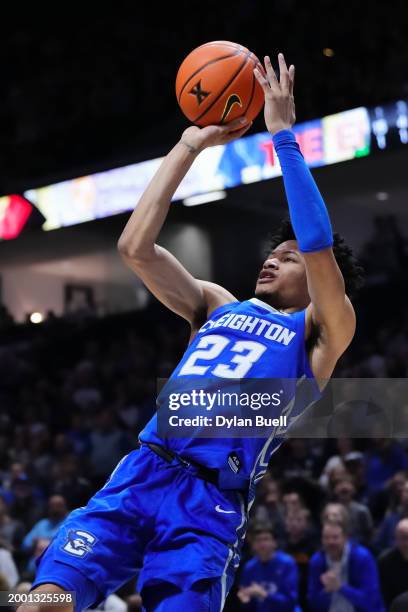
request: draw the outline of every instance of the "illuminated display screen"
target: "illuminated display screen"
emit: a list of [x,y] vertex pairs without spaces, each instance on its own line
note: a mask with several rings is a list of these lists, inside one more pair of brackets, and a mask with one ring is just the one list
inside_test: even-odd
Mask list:
[[33,208],[31,204],[24,198],[18,195],[11,195],[0,198],[0,239],[12,239],[19,236],[26,224],[32,212]]
[[[34,203],[45,219],[43,230],[49,230],[109,216],[133,209],[148,183],[160,165],[162,157],[140,163],[90,175],[27,191],[24,195]],[[373,150],[380,151],[395,145],[408,144],[408,106],[404,100],[392,104],[372,109],[361,107],[315,120],[295,125],[294,131],[305,159],[310,167],[324,166],[369,155]],[[280,166],[268,131],[242,138],[229,144],[210,148],[201,153],[176,192],[173,200],[180,200],[200,194],[272,178],[281,175]]]

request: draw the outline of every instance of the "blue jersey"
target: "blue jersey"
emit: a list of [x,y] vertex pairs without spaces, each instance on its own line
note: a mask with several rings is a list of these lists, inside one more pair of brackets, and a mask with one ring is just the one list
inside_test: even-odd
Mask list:
[[[158,398],[158,408],[169,400],[169,390],[185,389],[190,379],[196,383],[202,378],[207,386],[215,386],[223,381],[267,379],[271,381],[281,378],[280,386],[284,386],[287,401],[279,407],[292,421],[321,395],[310,368],[305,345],[305,311],[285,314],[255,297],[247,301],[230,303],[216,309],[198,331]],[[231,478],[239,470],[239,478],[245,478],[253,484],[264,474],[271,455],[283,441],[282,428],[272,428],[266,437],[254,437],[208,438],[200,437],[199,432],[190,438],[162,437],[158,435],[157,412],[140,434],[140,441],[160,444],[184,457],[211,468],[215,468],[227,475],[232,471]],[[304,394],[299,393],[299,383],[306,382]]]
[[[39,567],[35,584],[54,582],[78,594],[75,611],[85,609],[129,580],[143,563],[137,584],[145,601],[163,591],[163,582],[175,585],[183,591],[190,589],[195,598],[200,594],[191,586],[205,579],[211,581],[211,593],[203,593],[207,607],[211,596],[211,609],[221,609],[239,563],[250,507],[255,497],[256,482],[265,473],[270,457],[286,436],[281,427],[267,427],[264,436],[250,437],[247,428],[237,437],[222,433],[220,437],[204,437],[199,426],[190,437],[163,436],[158,434],[157,412],[138,437],[143,442],[153,442],[168,448],[191,462],[187,464],[174,459],[170,464],[145,445],[122,459],[103,488],[83,507],[72,512],[62,525],[52,543],[38,561]],[[296,419],[320,394],[309,366],[305,345],[305,311],[289,314],[281,312],[254,297],[247,301],[227,304],[215,310],[197,333],[180,362],[158,396],[158,413],[170,411],[171,391],[179,389],[183,391],[197,387],[231,389],[235,387],[258,391],[270,385],[282,387],[284,402],[271,409]],[[199,477],[194,461],[209,468],[217,468],[217,486]],[[269,567],[262,580],[268,583],[268,596],[273,598],[272,585],[279,582],[277,573]],[[166,601],[166,610],[180,610],[181,604]],[[186,609],[201,609],[202,603],[185,604]],[[278,590],[283,589],[291,598],[286,578]],[[146,604],[147,609],[156,609],[156,603]],[[214,407],[219,412],[225,408],[221,403]]]

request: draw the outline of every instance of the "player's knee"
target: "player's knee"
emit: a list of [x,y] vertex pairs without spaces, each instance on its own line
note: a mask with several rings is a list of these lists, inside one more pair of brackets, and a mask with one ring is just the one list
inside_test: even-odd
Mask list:
[[[63,588],[51,583],[41,584],[30,592],[31,600],[28,602],[23,604],[17,608],[17,612],[73,612],[73,604],[67,602],[65,606],[64,599],[64,595],[66,592]],[[53,602],[57,603],[54,607]]]

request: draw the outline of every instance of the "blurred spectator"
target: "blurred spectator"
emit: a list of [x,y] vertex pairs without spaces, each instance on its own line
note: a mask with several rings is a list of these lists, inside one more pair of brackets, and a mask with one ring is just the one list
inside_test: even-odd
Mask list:
[[63,520],[68,515],[68,510],[65,498],[60,495],[52,495],[48,501],[48,517],[41,520],[35,524],[28,534],[24,537],[23,544],[23,550],[30,551],[35,545],[36,540],[40,538],[45,539],[50,539],[54,536]]
[[361,367],[364,371],[365,376],[369,377],[373,377],[384,378],[387,376],[387,362],[385,356],[379,352],[378,348],[373,344],[368,343],[366,346],[366,356],[361,363]]
[[280,477],[288,480],[297,477],[305,479],[315,478],[318,474],[318,469],[320,461],[320,456],[314,455],[318,445],[311,445],[311,441],[304,438],[291,438],[286,441],[285,445],[281,447],[279,455],[276,456],[274,465],[279,471]]
[[335,466],[331,467],[327,474],[327,492],[329,496],[333,496],[335,487],[336,487],[337,483],[345,479],[349,474],[349,473],[345,464],[342,459],[342,462]]
[[350,516],[347,508],[343,504],[334,502],[328,502],[324,507],[322,512],[321,519],[322,524],[326,522],[330,522],[337,523],[341,524],[347,533],[351,532],[350,531]]
[[[10,587],[9,583],[6,577],[0,571],[0,591],[9,591]],[[10,606],[5,605],[1,607],[3,608],[2,612],[14,612],[15,608]]]
[[361,255],[361,259],[365,269],[368,279],[376,284],[388,280],[390,277],[397,276],[403,272],[407,260],[406,247],[406,240],[402,235],[398,226],[395,216],[391,215],[379,215],[374,218],[374,233],[371,239],[366,244]]
[[115,420],[115,416],[109,409],[105,409],[97,414],[95,426],[90,436],[91,451],[90,452],[90,460],[93,477],[103,484],[107,477],[112,471],[122,457],[132,449],[132,445],[130,437],[123,432],[116,424]]
[[386,605],[388,608],[395,598],[408,590],[408,520],[407,518],[400,521],[397,525],[395,531],[395,546],[381,555],[378,561],[383,597]]
[[323,549],[311,558],[308,583],[308,598],[310,612],[384,612],[376,563],[370,552],[360,545],[352,543],[343,524],[328,521],[323,525],[322,538]]
[[0,545],[12,551],[19,548],[24,534],[24,527],[23,523],[12,518],[9,513],[8,507],[4,499],[0,495]]
[[[366,499],[366,483],[365,478],[366,474],[365,465],[365,454],[359,451],[352,451],[346,454],[343,459],[347,474],[350,474],[355,485],[358,499]],[[339,480],[343,479],[343,475],[340,479]],[[335,484],[334,482],[333,489]]]
[[288,513],[285,520],[286,534],[286,539],[284,547],[284,551],[286,552],[296,561],[299,573],[299,601],[302,608],[306,608],[307,582],[308,566],[310,559],[317,549],[319,544],[319,539],[315,529],[311,521],[311,515],[308,509],[303,508]]
[[35,539],[34,546],[31,557],[30,557],[25,569],[25,578],[29,578],[30,580],[34,580],[36,572],[36,559],[45,551],[49,544],[51,540],[48,538],[40,537]]
[[369,500],[368,500],[371,514],[375,523],[382,521],[386,513],[396,510],[400,503],[401,497],[401,493],[405,483],[408,479],[408,474],[406,470],[401,470],[395,474],[386,484],[384,488],[372,495]]
[[408,609],[408,591],[398,596],[393,602],[390,608],[390,612],[406,612]]
[[0,547],[0,573],[6,580],[8,584],[8,588],[12,588],[18,583],[19,577],[17,569],[10,551],[4,548]]
[[375,522],[378,523],[382,520],[387,512],[396,512],[400,504],[402,491],[406,482],[408,481],[407,471],[403,470],[398,472],[387,482],[385,487],[370,498],[369,503],[371,513]]
[[80,475],[80,463],[78,455],[71,453],[63,456],[54,466],[53,493],[60,495],[67,500],[70,510],[86,504],[92,495],[93,489],[89,480]]
[[378,553],[379,552],[393,546],[394,543],[395,531],[397,524],[403,519],[408,517],[408,481],[406,481],[402,489],[400,499],[400,503],[396,510],[387,514],[379,527],[376,535],[374,539],[374,546]]
[[91,361],[82,361],[77,366],[73,375],[72,382],[73,389],[72,394],[72,400],[76,406],[83,410],[88,410],[93,407],[100,406],[102,399],[102,394],[97,381],[97,374],[95,364]]
[[14,461],[9,465],[9,469],[5,471],[2,480],[2,489],[6,491],[10,491],[13,483],[20,478],[23,479],[27,477],[26,470],[26,466],[22,463],[18,461]]
[[408,471],[400,471],[395,474],[389,482],[385,490],[387,495],[388,501],[388,508],[392,510],[396,509],[400,503],[402,493],[406,483],[408,480]]
[[250,535],[251,547],[254,557],[244,565],[239,583],[238,599],[244,604],[243,609],[253,612],[268,612],[273,610],[277,612],[296,612],[298,596],[298,574],[296,564],[290,556],[278,550],[276,539],[273,528],[267,525],[259,525],[254,527]]
[[316,480],[300,477],[295,477],[288,480],[284,480],[281,485],[282,491],[282,499],[285,515],[290,512],[302,508],[306,508],[310,510],[312,518],[319,516],[321,509],[322,502],[324,501],[324,493]]
[[268,523],[274,526],[275,533],[277,533],[279,538],[279,544],[281,544],[285,529],[283,513],[284,510],[279,482],[267,472],[259,485],[257,498],[252,514],[252,518],[254,522]]
[[284,493],[282,498],[284,509],[285,515],[291,512],[296,512],[306,507],[305,502],[300,493],[296,491],[289,491]]
[[86,286],[67,284],[64,291],[65,313],[68,319],[81,323],[85,323],[92,317],[96,316],[97,309],[95,300],[93,287]]
[[334,488],[334,496],[335,500],[342,504],[348,510],[350,529],[350,537],[360,543],[366,546],[370,544],[373,528],[373,521],[369,509],[364,505],[354,500],[356,491],[354,483],[350,475],[337,482]]
[[349,438],[345,437],[340,437],[335,441],[338,453],[329,457],[324,467],[319,479],[319,483],[323,488],[327,489],[329,485],[329,476],[333,469],[337,468],[341,468],[343,473],[346,468],[344,462],[344,458],[347,454],[353,450],[353,440]]
[[388,438],[379,438],[373,441],[372,447],[368,452],[366,458],[366,473],[365,477],[368,494],[371,495],[384,487],[389,479],[393,477],[398,471],[408,469],[408,457],[401,445]]
[[42,423],[32,423],[29,432],[29,443],[30,463],[32,468],[35,472],[39,480],[47,481],[48,480],[53,461],[51,440],[48,427]]
[[71,420],[70,427],[66,433],[66,438],[69,442],[72,448],[72,451],[81,456],[89,453],[90,447],[90,435],[89,426],[85,417],[81,412],[75,412],[71,414]]
[[36,488],[26,474],[23,474],[12,481],[10,491],[12,495],[12,502],[10,510],[11,515],[25,524],[29,529],[43,514],[44,504]]

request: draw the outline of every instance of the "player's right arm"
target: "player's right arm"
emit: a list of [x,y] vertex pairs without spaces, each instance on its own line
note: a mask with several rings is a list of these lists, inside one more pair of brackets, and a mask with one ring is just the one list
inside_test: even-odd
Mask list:
[[185,130],[181,139],[164,159],[160,167],[144,192],[123,231],[118,243],[118,249],[125,262],[139,277],[145,285],[164,305],[190,322],[194,326],[195,321],[206,319],[210,312],[219,306],[235,299],[228,291],[215,284],[195,279],[171,253],[157,244],[157,238],[167,216],[173,195],[196,158],[204,148],[220,144],[225,144],[243,135],[251,125],[247,120],[238,119],[224,126],[210,126],[203,128],[192,126]]

